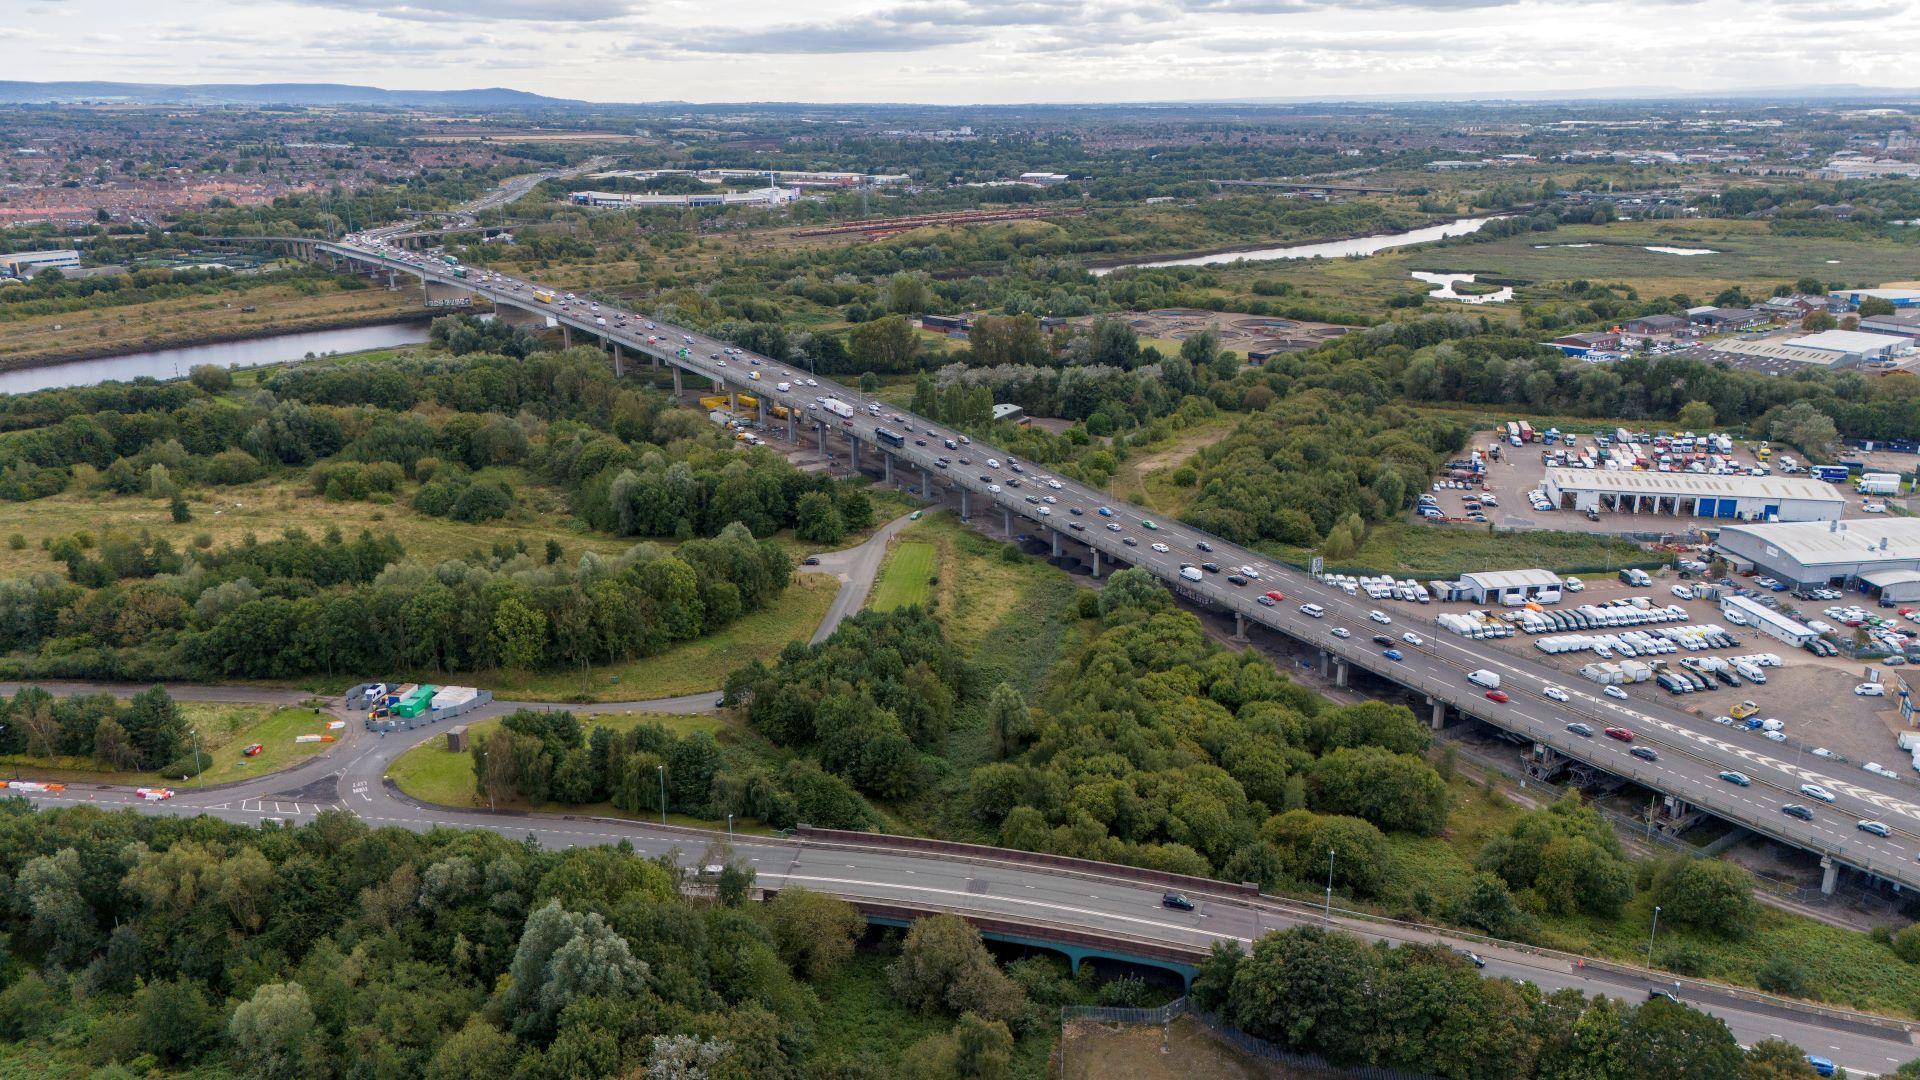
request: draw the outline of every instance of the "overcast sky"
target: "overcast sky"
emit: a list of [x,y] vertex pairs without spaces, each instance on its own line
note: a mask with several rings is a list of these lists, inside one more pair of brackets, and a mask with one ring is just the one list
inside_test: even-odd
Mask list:
[[1906,3],[1871,0],[1247,0],[304,0],[15,0],[0,22],[0,78],[205,82],[328,81],[417,90],[500,86],[596,101],[904,101],[942,103],[1066,102],[1577,90],[1646,87],[1707,90],[1845,83],[1898,87],[1920,85],[1911,59],[1920,48],[1920,26]]

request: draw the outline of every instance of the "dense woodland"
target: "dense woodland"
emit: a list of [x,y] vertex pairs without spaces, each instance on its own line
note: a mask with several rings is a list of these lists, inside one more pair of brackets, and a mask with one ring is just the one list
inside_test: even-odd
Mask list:
[[78,488],[171,504],[175,521],[192,520],[191,495],[290,475],[329,500],[366,502],[372,513],[403,498],[421,512],[474,523],[520,513],[531,484],[561,492],[585,526],[618,536],[679,541],[673,548],[642,542],[616,557],[507,546],[433,564],[412,560],[399,542],[370,528],[351,540],[334,530],[316,538],[298,528],[218,549],[209,541],[179,548],[162,539],[126,531],[78,532],[48,542],[49,569],[0,583],[0,647],[12,672],[94,677],[288,677],[313,673],[573,667],[646,656],[716,629],[777,600],[792,575],[786,548],[765,538],[796,525],[808,540],[831,543],[872,523],[872,505],[865,491],[799,473],[771,450],[740,450],[695,412],[669,408],[658,394],[619,385],[591,351],[509,357],[487,352],[303,365],[270,372],[256,389],[235,390],[226,371],[198,370],[190,381],[105,386],[18,396],[0,404],[0,484],[17,500]]

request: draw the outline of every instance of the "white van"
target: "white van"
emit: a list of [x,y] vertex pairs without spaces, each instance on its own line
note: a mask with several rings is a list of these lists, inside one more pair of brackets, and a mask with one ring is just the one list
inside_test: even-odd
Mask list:
[[1187,580],[1197,582],[1203,579],[1202,571],[1197,567],[1188,565],[1180,567],[1180,575]]
[[1324,617],[1325,611],[1323,607],[1317,604],[1310,603],[1301,605],[1299,609],[1302,613],[1316,619]]
[[1489,690],[1498,690],[1501,684],[1501,679],[1498,674],[1486,669],[1478,669],[1468,674],[1467,678],[1469,682]]

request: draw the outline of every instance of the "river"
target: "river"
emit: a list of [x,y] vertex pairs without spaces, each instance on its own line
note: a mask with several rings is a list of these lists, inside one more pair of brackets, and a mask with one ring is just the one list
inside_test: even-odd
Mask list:
[[1120,269],[1189,266],[1223,265],[1243,261],[1264,261],[1365,256],[1391,249],[1426,243],[1476,232],[1495,217],[1457,219],[1450,223],[1397,233],[1282,247],[1224,252],[1175,259],[1134,263],[1089,270],[1097,277]]
[[345,353],[423,343],[428,337],[429,323],[423,320],[303,332],[224,343],[139,352],[0,372],[0,393],[22,393],[58,387],[86,386],[108,381],[130,381],[143,375],[163,380],[184,377],[192,367],[205,364],[242,368],[298,361],[311,354]]

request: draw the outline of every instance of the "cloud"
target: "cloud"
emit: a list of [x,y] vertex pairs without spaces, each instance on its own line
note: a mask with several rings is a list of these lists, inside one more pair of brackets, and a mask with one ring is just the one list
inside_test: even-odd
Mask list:
[[1831,7],[1809,8],[1787,7],[1777,11],[1778,15],[1786,19],[1799,22],[1870,21],[1904,17],[1910,10],[1905,4],[1887,4],[1889,5],[1858,8],[1837,8]]
[[602,22],[624,18],[638,13],[641,5],[634,0],[396,0],[300,0],[310,5],[348,11],[371,13],[394,19],[441,22],[459,20],[542,22],[557,24]]

